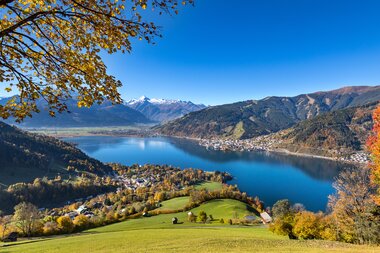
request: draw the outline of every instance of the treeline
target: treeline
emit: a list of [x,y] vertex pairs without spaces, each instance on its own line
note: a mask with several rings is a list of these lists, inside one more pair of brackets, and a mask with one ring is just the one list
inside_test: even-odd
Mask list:
[[175,184],[180,184],[184,186],[190,186],[202,181],[209,181],[225,183],[233,178],[229,173],[225,172],[216,171],[212,172],[206,172],[202,170],[198,169],[194,169],[190,168],[182,170],[178,168],[167,165],[159,165],[149,164],[141,165],[135,164],[131,166],[126,166],[119,164],[113,164],[109,164],[118,175],[122,175],[126,177],[130,178],[137,175],[144,176],[149,176],[154,175],[156,180],[161,182],[160,186],[165,187]]
[[94,178],[78,177],[72,180],[63,180],[59,177],[52,180],[45,178],[37,178],[31,183],[18,183],[10,186],[6,189],[0,190],[0,211],[6,214],[12,212],[14,206],[22,202],[28,202],[40,207],[51,207],[57,205],[62,205],[68,201],[73,201],[78,198],[88,197],[86,196],[101,194],[107,192],[116,190],[116,187],[111,184],[107,184],[99,177]]

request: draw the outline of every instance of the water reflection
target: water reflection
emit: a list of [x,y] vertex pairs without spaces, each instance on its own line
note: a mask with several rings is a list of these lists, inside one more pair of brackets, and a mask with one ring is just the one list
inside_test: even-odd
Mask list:
[[222,163],[237,161],[254,161],[257,163],[261,163],[279,165],[288,164],[298,169],[312,177],[321,180],[325,180],[331,182],[339,173],[343,169],[353,165],[344,164],[331,160],[308,157],[304,157],[264,151],[244,152],[221,151],[209,149],[199,146],[195,141],[177,138],[169,138],[168,141],[178,148],[191,155],[214,162],[224,164]]
[[294,202],[303,203],[309,209],[314,211],[325,210],[328,195],[333,193],[332,183],[333,179],[345,166],[335,161],[265,152],[226,152],[210,150],[200,146],[195,141],[173,138],[140,138],[118,137],[101,137],[88,137],[66,138],[65,140],[78,144],[78,147],[91,156],[105,162],[116,162],[128,165],[137,163],[166,164],[182,168],[198,168],[210,171],[216,170],[229,172],[235,177],[231,184],[237,184],[241,190],[252,196],[259,196],[268,206],[280,199],[287,198]]

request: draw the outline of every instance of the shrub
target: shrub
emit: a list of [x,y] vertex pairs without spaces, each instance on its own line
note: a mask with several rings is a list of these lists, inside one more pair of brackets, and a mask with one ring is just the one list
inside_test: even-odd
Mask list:
[[207,220],[207,216],[206,212],[202,211],[201,210],[198,216],[198,221],[201,222],[205,223]]
[[298,213],[295,216],[295,222],[293,230],[295,236],[302,239],[320,239],[321,226],[319,225],[322,215],[320,214],[315,214],[311,212],[305,211],[304,212]]
[[58,226],[57,222],[53,221],[49,221],[45,223],[43,227],[43,234],[46,235],[54,235],[59,234],[60,230]]
[[76,217],[75,218],[73,222],[77,231],[81,231],[89,228],[90,224],[88,217],[84,216],[86,215],[81,214]]
[[73,231],[74,227],[74,225],[70,217],[66,216],[61,216],[57,219],[58,227],[62,233],[71,233]]

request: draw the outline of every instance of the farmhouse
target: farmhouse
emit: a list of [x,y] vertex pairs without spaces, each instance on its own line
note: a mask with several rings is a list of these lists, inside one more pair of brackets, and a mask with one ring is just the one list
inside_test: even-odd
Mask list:
[[272,221],[272,217],[266,212],[261,213],[260,215],[262,219],[264,224],[267,223],[273,222]]

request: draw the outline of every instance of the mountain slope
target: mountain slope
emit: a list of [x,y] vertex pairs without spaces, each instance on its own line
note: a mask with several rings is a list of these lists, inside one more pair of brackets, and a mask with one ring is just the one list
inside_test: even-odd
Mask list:
[[[103,126],[123,126],[137,124],[141,124],[152,123],[143,114],[131,108],[121,104],[117,105],[113,105],[109,102],[106,102],[100,105],[94,105],[90,108],[78,108],[75,99],[69,99],[66,103],[70,112],[68,113],[57,114],[56,117],[52,117],[45,111],[41,109],[41,113],[35,113],[32,118],[26,118],[21,124],[17,124],[18,126],[27,127],[80,127]],[[46,108],[46,103],[39,99],[38,104],[39,108]],[[15,124],[14,120],[10,119],[5,122],[11,124]],[[6,102],[6,98],[0,101],[0,104]]]
[[140,112],[149,119],[153,121],[159,122],[163,122],[172,120],[183,116],[191,112],[197,111],[206,108],[206,106],[201,104],[195,104],[189,101],[172,100],[160,99],[151,99],[143,96],[138,99],[134,99],[127,102],[126,105],[133,109],[134,109]]
[[[89,157],[81,151],[72,145],[51,137],[29,133],[8,125],[0,121],[0,184],[9,184],[24,181],[30,181],[37,177],[52,176],[59,174],[76,174],[76,171],[84,171],[101,175],[111,172],[111,168],[95,159]],[[70,172],[66,169],[70,166]]]
[[348,154],[357,151],[361,151],[365,149],[365,143],[372,128],[372,113],[378,103],[372,103],[364,106],[353,107],[326,113],[318,116],[312,119],[306,120],[299,123],[293,127],[274,134],[275,140],[273,143],[277,143],[277,147],[284,148],[293,152],[309,153],[327,156],[339,156],[339,154]]
[[222,138],[247,139],[276,132],[280,130],[287,129],[304,120],[313,118],[321,114],[328,112],[366,104],[380,100],[380,86],[371,87],[369,86],[358,86],[354,87],[346,87],[336,90],[325,92],[319,92],[291,97],[270,97],[260,100],[253,100],[218,106],[210,107],[200,111],[191,113],[181,118],[155,128],[156,131],[162,134],[200,138],[211,138],[215,137]]

